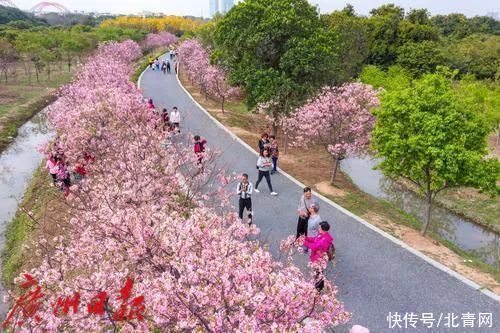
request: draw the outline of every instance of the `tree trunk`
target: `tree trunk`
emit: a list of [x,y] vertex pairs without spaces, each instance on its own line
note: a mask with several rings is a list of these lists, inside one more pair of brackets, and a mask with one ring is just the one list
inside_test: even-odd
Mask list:
[[420,234],[423,236],[425,236],[429,227],[431,219],[432,199],[432,192],[426,194],[426,213],[424,223],[421,230]]
[[284,148],[283,153],[285,156],[287,152],[288,142],[288,133],[284,133]]
[[272,124],[271,131],[271,135],[277,136],[275,135],[277,135],[277,131],[278,129],[277,125],[275,121],[273,121]]
[[222,113],[224,113],[224,109],[225,99],[226,98],[222,97],[222,101],[221,106]]
[[51,71],[50,67],[50,63],[47,63],[47,71],[48,81],[50,81],[50,75]]
[[31,75],[31,67],[29,62],[27,65],[27,73],[29,85],[32,85],[32,81],[30,80],[32,80]]
[[340,160],[334,157],[333,159],[334,163],[333,169],[330,181],[331,184],[333,184],[336,177],[337,172],[339,164],[340,164]]
[[68,66],[68,71],[71,72],[71,60],[68,56],[68,64],[67,62]]
[[22,62],[24,71],[26,76],[28,76],[28,73],[26,64],[24,61]]

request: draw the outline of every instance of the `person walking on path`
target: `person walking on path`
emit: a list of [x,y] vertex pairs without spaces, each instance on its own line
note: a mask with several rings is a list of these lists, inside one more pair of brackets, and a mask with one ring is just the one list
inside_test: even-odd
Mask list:
[[166,64],[167,73],[171,73],[171,66],[169,61],[167,61]]
[[319,214],[318,215],[319,209],[319,203],[316,201],[312,201],[314,202],[310,205],[309,212],[309,218],[307,224],[307,233],[306,233],[308,237],[315,237],[319,234],[320,224],[322,220]]
[[297,225],[297,231],[296,238],[298,238],[302,235],[307,235],[307,231],[308,221],[310,214],[309,209],[312,203],[312,195],[311,188],[305,187],[303,190],[303,194],[299,202],[298,209],[298,216],[299,214]]
[[173,110],[170,115],[170,121],[174,129],[177,133],[180,133],[180,127],[181,117],[177,107],[175,106],[174,105]]
[[255,185],[255,192],[259,193],[258,187],[263,177],[265,177],[270,191],[272,196],[276,196],[279,194],[275,192],[274,193],[272,186],[270,176],[270,171],[272,168],[272,161],[270,157],[269,156],[269,151],[266,149],[264,149],[258,159],[257,163],[258,175],[258,179]]
[[149,56],[148,60],[149,68],[153,70],[154,70],[153,63],[154,65],[154,58],[151,56]]
[[252,204],[251,197],[253,189],[252,184],[248,180],[248,174],[243,173],[241,177],[241,182],[238,183],[237,188],[237,193],[239,197],[239,218],[242,222],[243,218],[243,213],[246,207],[248,215],[248,224],[251,225],[253,216],[252,213]]
[[157,70],[159,71],[160,69],[160,63],[158,58],[157,57],[154,61],[154,64]]
[[323,265],[318,261],[325,259],[328,255],[330,245],[334,243],[334,238],[329,234],[330,226],[327,221],[320,222],[319,232],[317,236],[313,237],[305,237],[304,242],[304,246],[311,250],[310,257],[310,261],[317,264],[314,268],[315,284],[316,290],[321,291],[324,287],[324,281],[323,270],[324,272]]
[[258,143],[260,154],[261,156],[264,150],[264,149],[268,148],[269,142],[268,138],[268,134],[267,133],[263,133],[261,136],[261,138]]
[[199,135],[195,135],[194,138],[194,151],[198,158],[198,165],[201,166],[204,155],[205,149],[205,145],[207,141],[204,139],[202,140]]
[[278,143],[274,135],[270,135],[272,136],[269,136],[270,141],[269,146],[270,153],[273,163],[273,168],[271,172],[271,174],[273,174],[277,172],[277,163],[279,155],[279,150]]
[[164,61],[163,60],[161,67],[161,71],[165,74],[166,74],[167,68],[167,63]]
[[161,115],[162,124],[162,128],[165,132],[166,129],[167,131],[170,130],[170,118],[168,112],[166,108],[163,108]]

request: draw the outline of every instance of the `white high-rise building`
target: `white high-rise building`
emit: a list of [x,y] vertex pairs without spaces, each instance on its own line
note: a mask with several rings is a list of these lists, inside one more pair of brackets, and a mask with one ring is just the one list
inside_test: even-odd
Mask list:
[[210,14],[213,17],[216,13],[220,13],[224,14],[228,12],[234,5],[235,1],[233,0],[209,0]]
[[219,8],[219,0],[209,0],[209,12],[212,17],[217,13],[220,11]]
[[234,0],[221,0],[221,12],[223,13],[227,13],[234,5]]

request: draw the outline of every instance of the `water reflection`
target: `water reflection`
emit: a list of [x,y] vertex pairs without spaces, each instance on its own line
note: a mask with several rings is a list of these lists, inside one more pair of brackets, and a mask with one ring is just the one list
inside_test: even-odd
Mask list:
[[[498,235],[483,228],[466,219],[456,215],[442,208],[434,206],[432,213],[432,219],[430,229],[465,250],[473,252],[482,259],[500,269],[500,240]],[[372,170],[378,161],[369,157],[363,158],[351,158],[343,161],[342,170],[349,175],[353,182],[362,190],[378,198],[385,199],[401,208],[406,212],[422,220],[423,220],[425,212],[425,201],[414,193],[405,189],[400,185],[387,178],[378,170]]]

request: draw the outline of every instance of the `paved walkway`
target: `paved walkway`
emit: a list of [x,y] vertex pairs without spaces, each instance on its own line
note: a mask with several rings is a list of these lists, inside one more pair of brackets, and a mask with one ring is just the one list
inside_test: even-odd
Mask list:
[[[379,233],[364,225],[348,214],[320,199],[320,216],[331,223],[338,251],[337,267],[328,275],[340,289],[339,297],[345,304],[346,309],[353,312],[353,318],[347,327],[340,327],[334,332],[347,332],[351,324],[360,324],[370,328],[371,332],[500,332],[500,324],[495,323],[500,319],[500,302],[474,289],[469,285],[438,268]],[[222,129],[194,103],[181,87],[174,74],[165,75],[157,71],[146,71],[142,77],[141,84],[145,97],[151,97],[158,108],[165,106],[170,112],[173,106],[178,106],[183,118],[181,127],[185,134],[187,131],[207,138],[209,148],[218,148],[222,151],[221,162],[228,166],[230,170],[238,173],[247,172],[250,176],[250,181],[255,183],[257,174],[255,167],[257,157],[243,145]],[[272,175],[272,183],[279,196],[275,197],[270,196],[265,181],[258,187],[262,192],[253,194],[253,204],[256,209],[255,223],[261,228],[260,240],[268,244],[272,253],[276,256],[279,241],[296,232],[296,210],[302,191],[301,187],[283,175]],[[422,313],[433,313],[435,320],[433,329],[426,327],[420,319],[416,324],[416,328],[407,329],[389,328],[388,312],[401,314],[401,319],[407,313],[413,313],[422,319]],[[493,313],[493,328],[477,327],[479,313]],[[462,313],[475,313],[474,328],[464,328]],[[449,313],[457,315],[456,323],[458,327],[451,329],[445,328],[445,316]],[[307,256],[301,256],[296,261],[301,268],[307,261]],[[237,196],[233,202],[237,206]],[[404,319],[400,324],[404,328]]]

